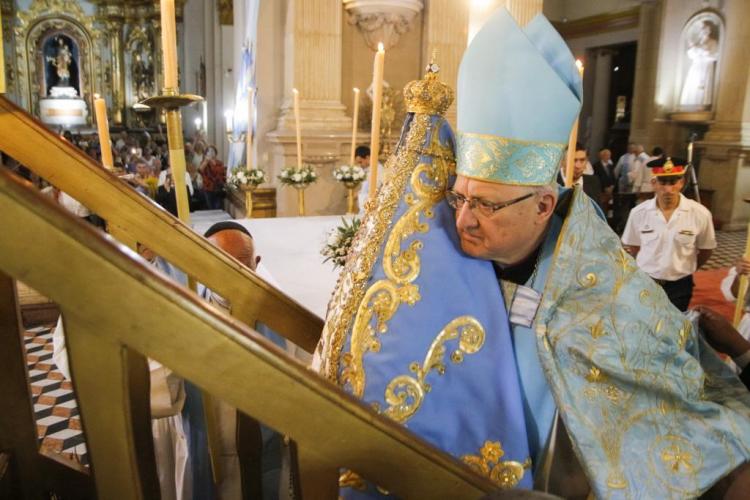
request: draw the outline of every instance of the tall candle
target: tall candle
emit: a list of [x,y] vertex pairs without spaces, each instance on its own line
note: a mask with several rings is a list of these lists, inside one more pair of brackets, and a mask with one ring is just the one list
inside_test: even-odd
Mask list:
[[247,121],[246,144],[246,168],[249,169],[253,168],[252,142],[254,107],[255,90],[251,86],[248,90],[248,117]]
[[[569,139],[566,161],[565,180],[565,187],[572,187],[573,183],[573,177],[575,153],[579,124],[578,116],[574,123]],[[583,79],[583,74],[584,68],[582,63],[580,60],[576,60],[576,65],[580,75],[581,79]]]
[[356,146],[356,140],[358,124],[358,117],[359,101],[360,91],[356,86],[353,90],[354,95],[353,112],[352,134],[351,143],[351,150],[349,166],[353,166],[354,165]]
[[168,89],[173,89],[177,90],[178,86],[176,35],[175,0],[161,0],[160,6],[161,22],[161,32],[164,80],[164,87]]
[[293,106],[295,122],[296,136],[297,162],[297,168],[302,169],[301,138],[300,122],[299,103],[299,92],[295,87],[293,90]]
[[368,199],[374,199],[377,189],[378,159],[380,144],[380,132],[381,112],[383,85],[384,61],[385,52],[382,42],[378,46],[378,50],[375,55],[374,61],[373,78],[373,107],[371,127],[371,149],[370,164],[369,187]]
[[101,151],[101,161],[104,167],[111,170],[114,166],[111,144],[110,140],[108,120],[105,100],[98,95],[100,94],[94,94],[94,104],[96,121]]
[[231,110],[227,110],[226,112],[225,110],[225,123],[226,131],[228,134],[232,133],[233,129],[233,113]]

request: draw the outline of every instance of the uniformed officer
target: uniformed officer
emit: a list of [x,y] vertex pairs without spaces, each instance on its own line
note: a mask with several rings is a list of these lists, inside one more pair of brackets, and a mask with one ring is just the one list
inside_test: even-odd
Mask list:
[[638,265],[663,287],[671,302],[681,311],[686,311],[690,302],[694,285],[692,274],[707,261],[716,245],[715,235],[711,214],[705,207],[681,194],[684,185],[685,161],[668,157],[655,159],[647,164],[653,175],[651,182],[654,188],[655,197],[635,207],[630,214],[622,238],[626,250],[634,256]]

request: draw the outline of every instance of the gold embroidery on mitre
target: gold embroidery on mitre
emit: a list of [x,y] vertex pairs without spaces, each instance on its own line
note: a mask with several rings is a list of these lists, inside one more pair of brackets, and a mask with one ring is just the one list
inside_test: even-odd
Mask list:
[[339,487],[342,488],[348,487],[360,491],[366,491],[366,484],[364,480],[359,475],[354,472],[350,470],[346,470],[341,473],[339,480]]
[[531,459],[527,458],[523,463],[515,461],[499,461],[505,454],[500,441],[486,441],[480,451],[480,455],[465,455],[461,457],[462,461],[468,465],[479,474],[487,477],[503,489],[511,489],[518,485],[522,478],[526,470],[530,469],[531,465]]
[[457,174],[490,182],[517,185],[548,185],[553,181],[559,169],[559,163],[566,145],[561,143],[554,143],[520,140],[493,135],[463,132],[459,131],[457,135]]
[[389,405],[383,413],[399,423],[403,423],[413,416],[422,405],[426,393],[431,390],[431,385],[425,381],[427,376],[433,369],[440,375],[444,374],[446,370],[444,359],[447,350],[445,343],[451,340],[459,339],[459,347],[450,354],[450,361],[457,365],[462,362],[465,354],[473,354],[479,351],[484,344],[485,336],[485,330],[478,320],[470,316],[461,316],[453,320],[442,329],[430,346],[422,365],[415,361],[408,368],[417,376],[401,375],[396,377],[390,381],[385,390],[385,400]]

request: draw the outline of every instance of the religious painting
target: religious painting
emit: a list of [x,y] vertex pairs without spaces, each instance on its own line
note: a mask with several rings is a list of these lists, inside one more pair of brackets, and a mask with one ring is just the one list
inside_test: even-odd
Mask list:
[[723,33],[723,21],[719,14],[711,10],[707,10],[694,15],[688,22],[682,32],[679,65],[681,78],[678,90],[677,108],[681,111],[709,111],[713,108],[717,86],[718,68],[722,51]]
[[128,77],[126,85],[128,98],[127,102],[130,106],[156,94],[155,81],[154,46],[152,34],[148,29],[138,26],[130,32],[125,45],[125,59]]
[[53,32],[42,40],[42,51],[44,74],[44,96],[58,97],[58,93],[74,98],[80,96],[80,87],[79,68],[80,54],[78,45],[73,38],[61,32]]

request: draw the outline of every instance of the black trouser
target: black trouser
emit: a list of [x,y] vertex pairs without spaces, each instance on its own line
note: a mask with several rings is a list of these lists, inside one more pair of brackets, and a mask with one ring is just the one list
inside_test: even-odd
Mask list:
[[687,311],[693,293],[694,283],[692,275],[687,276],[675,281],[654,280],[659,284],[660,284],[666,293],[669,299],[679,310],[683,312]]

